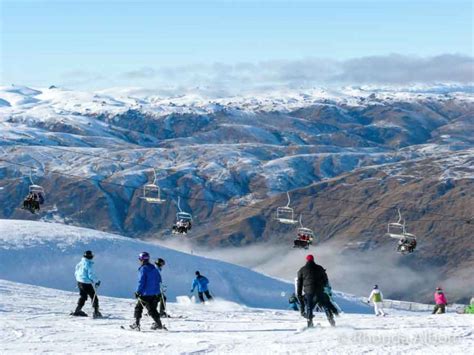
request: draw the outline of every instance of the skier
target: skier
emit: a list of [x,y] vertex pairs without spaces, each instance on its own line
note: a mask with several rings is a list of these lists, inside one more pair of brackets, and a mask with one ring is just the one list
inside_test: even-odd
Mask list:
[[[160,289],[161,293],[159,299],[159,311],[160,317],[168,317],[168,315],[166,312],[166,303],[167,299],[165,294],[164,292],[164,288],[160,283],[161,288]],[[159,271],[161,276],[162,267],[163,268],[166,264],[165,259],[159,258],[155,261],[155,264]]]
[[432,314],[442,314],[446,312],[446,310],[447,300],[441,287],[437,287],[435,292],[434,294],[435,306],[433,310]]
[[378,286],[379,285],[374,285],[373,289],[370,294],[368,299],[368,303],[373,302],[374,306],[374,311],[376,316],[380,316],[378,315],[384,316],[386,315],[383,309],[383,295]]
[[299,303],[298,298],[297,298],[295,293],[292,293],[292,294],[289,299],[289,309],[296,311],[299,311]]
[[464,310],[464,313],[467,314],[474,314],[474,298],[473,296],[470,300],[470,305],[466,306]]
[[161,276],[159,270],[149,262],[151,256],[146,251],[139,254],[139,260],[141,264],[138,270],[138,286],[134,296],[137,298],[137,303],[134,310],[135,323],[129,326],[132,329],[140,330],[140,321],[142,316],[143,308],[147,309],[148,313],[154,321],[154,323],[151,328],[153,330],[159,329],[168,330],[161,322],[159,313],[157,308],[161,293],[160,290]]
[[313,255],[307,255],[306,260],[306,265],[301,268],[298,272],[297,287],[297,292],[298,298],[302,298],[303,292],[304,290],[304,295],[307,323],[309,328],[313,327],[313,309],[317,305],[325,311],[328,320],[331,326],[335,326],[334,315],[338,315],[338,311],[331,303],[328,295],[324,292],[324,288],[328,285],[328,278],[325,270],[322,266],[315,264]]
[[208,287],[209,281],[206,277],[201,275],[199,271],[196,271],[195,274],[196,276],[192,284],[192,288],[190,292],[193,293],[195,288],[197,287],[198,292],[198,296],[202,304],[203,303],[205,302],[203,294],[204,295],[205,294],[209,302],[210,301],[214,298],[210,295],[210,293]]
[[81,260],[76,266],[75,271],[75,275],[80,295],[75,311],[70,315],[77,316],[88,316],[82,309],[88,297],[92,299],[92,305],[94,309],[93,317],[96,318],[103,317],[99,310],[99,301],[96,292],[96,288],[100,286],[100,282],[95,274],[93,268],[94,262],[92,261],[94,254],[89,250],[85,251]]

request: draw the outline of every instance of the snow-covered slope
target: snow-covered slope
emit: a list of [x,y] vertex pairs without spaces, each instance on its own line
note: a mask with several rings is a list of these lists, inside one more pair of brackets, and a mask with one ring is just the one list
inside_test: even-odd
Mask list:
[[[252,307],[277,308],[288,308],[288,297],[281,297],[282,291],[286,294],[293,292],[293,285],[263,275],[245,268],[219,261],[191,255],[148,243],[97,231],[51,223],[11,220],[0,220],[0,278],[9,280],[71,291],[75,290],[74,267],[81,257],[84,251],[90,249],[96,254],[95,261],[98,275],[102,281],[100,293],[111,296],[130,298],[136,288],[136,271],[138,267],[137,255],[142,251],[148,251],[155,260],[160,257],[166,260],[167,264],[163,271],[164,282],[168,288],[167,293],[171,300],[175,300],[177,296],[189,294],[195,270],[199,270],[210,279],[210,290],[216,297]],[[368,308],[352,300],[338,296],[337,301],[345,312],[369,312]]]
[[368,353],[415,354],[471,354],[474,343],[472,316],[453,314],[431,316],[424,313],[408,313],[393,311],[389,316],[377,318],[373,315],[345,314],[337,319],[337,328],[331,328],[321,313],[316,315],[315,322],[321,324],[313,330],[301,331],[306,321],[295,311],[247,308],[230,302],[219,301],[203,306],[183,302],[167,304],[170,314],[184,317],[164,320],[170,331],[162,334],[148,329],[151,323],[147,316],[143,318],[143,332],[123,330],[119,326],[130,324],[133,314],[133,301],[106,297],[101,298],[103,312],[110,315],[109,319],[74,318],[66,315],[75,304],[76,294],[0,280],[0,353],[5,354],[47,353],[64,354],[91,353],[114,353],[141,354],[145,353],[188,354],[214,353],[223,354],[356,354]]

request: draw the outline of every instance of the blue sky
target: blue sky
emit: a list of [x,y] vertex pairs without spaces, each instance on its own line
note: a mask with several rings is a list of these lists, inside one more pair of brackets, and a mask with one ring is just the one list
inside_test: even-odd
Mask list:
[[[0,0],[2,4],[1,21],[1,84],[47,85],[54,83],[62,85],[91,87],[124,86],[148,86],[167,84],[197,85],[211,76],[215,82],[216,64],[218,71],[240,75],[239,69],[251,77],[265,62],[299,68],[311,62],[313,66],[308,70],[343,64],[356,58],[376,57],[389,59],[395,53],[408,58],[427,58],[447,54],[454,54],[462,58],[464,65],[472,59],[473,14],[471,1],[380,0],[360,1],[286,1],[282,0],[252,1],[248,0],[194,1],[56,0],[43,1],[25,0]],[[324,64],[314,66],[315,61],[320,64],[324,58]],[[187,73],[187,79],[180,73]]]

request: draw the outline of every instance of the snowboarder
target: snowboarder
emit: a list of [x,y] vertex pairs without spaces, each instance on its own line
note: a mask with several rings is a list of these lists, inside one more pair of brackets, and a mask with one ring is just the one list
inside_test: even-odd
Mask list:
[[193,293],[195,288],[197,287],[199,300],[203,303],[205,302],[204,297],[204,293],[210,302],[213,298],[210,294],[208,287],[209,281],[206,277],[201,275],[199,271],[196,271],[195,274],[196,276],[192,284],[192,288],[190,292]]
[[308,327],[313,327],[313,309],[317,305],[325,311],[328,320],[331,326],[335,326],[334,315],[338,315],[338,311],[331,303],[328,295],[324,292],[324,288],[328,285],[328,278],[325,270],[322,266],[315,264],[313,255],[307,255],[306,260],[306,264],[298,271],[297,288],[297,292],[298,298],[302,298],[304,293],[306,315]]
[[[160,291],[161,291],[159,299],[159,311],[160,317],[168,317],[167,313],[166,312],[166,303],[167,299],[164,290],[165,292],[164,288],[161,283],[160,286]],[[155,264],[159,271],[161,276],[162,267],[163,268],[166,264],[165,259],[159,258],[155,261]]]
[[383,295],[378,286],[379,285],[374,285],[373,289],[370,294],[368,299],[368,303],[373,302],[375,315],[377,316],[382,315],[380,316],[385,316],[385,313],[383,309]]
[[435,306],[433,310],[432,314],[442,314],[446,312],[446,310],[447,300],[441,287],[437,287],[435,292],[434,294]]
[[88,297],[92,300],[92,305],[94,309],[93,318],[103,317],[99,310],[99,301],[96,292],[96,288],[100,286],[100,282],[95,274],[93,267],[94,263],[92,260],[94,258],[94,254],[89,250],[85,251],[81,260],[76,266],[75,271],[75,275],[80,295],[75,311],[70,315],[77,316],[88,316],[82,309]]
[[137,301],[134,311],[135,323],[129,326],[132,329],[140,330],[140,322],[143,311],[143,307],[147,309],[148,313],[154,321],[154,323],[151,328],[153,330],[159,329],[166,330],[168,329],[161,323],[159,312],[157,310],[161,292],[160,293],[161,276],[159,270],[149,262],[150,260],[150,255],[146,252],[141,252],[138,259],[141,264],[138,270],[138,285],[135,294]]

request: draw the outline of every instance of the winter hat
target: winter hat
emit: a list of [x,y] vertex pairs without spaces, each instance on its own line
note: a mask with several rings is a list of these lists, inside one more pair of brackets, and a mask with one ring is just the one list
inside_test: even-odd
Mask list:
[[149,261],[150,256],[148,252],[141,252],[139,255],[138,259],[141,261]]
[[306,261],[311,262],[315,261],[314,260],[314,259],[313,255],[310,254],[306,256]]
[[199,270],[198,272],[197,270],[195,273],[196,276],[199,276],[200,274]]
[[378,289],[378,285],[376,285],[378,284],[374,285],[373,289],[374,287],[374,289]]
[[83,257],[90,260],[91,259],[95,256],[93,255],[92,251],[88,250],[84,252]]
[[440,291],[443,289],[441,287],[437,287],[436,290],[436,291]]

